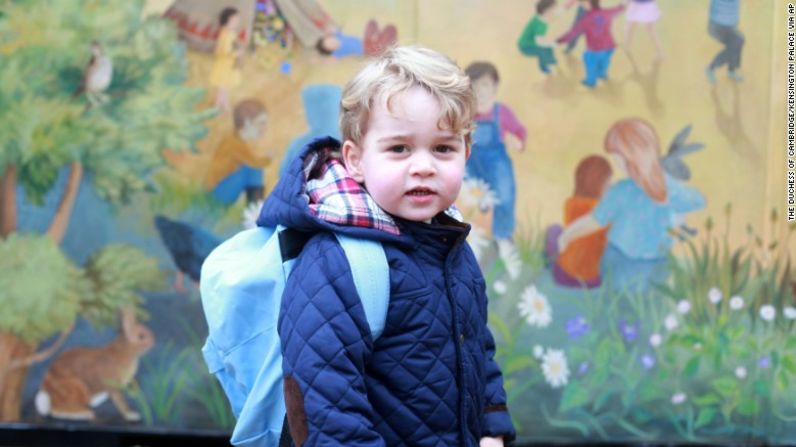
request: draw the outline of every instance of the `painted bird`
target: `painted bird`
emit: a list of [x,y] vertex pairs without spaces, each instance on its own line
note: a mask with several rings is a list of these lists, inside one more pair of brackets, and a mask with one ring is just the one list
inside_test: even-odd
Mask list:
[[195,284],[199,282],[201,267],[204,261],[211,252],[215,248],[222,242],[220,238],[201,228],[191,224],[170,219],[158,214],[155,218],[155,225],[162,241],[169,252],[177,268],[177,273],[175,279],[175,289],[182,294],[186,291],[183,285],[184,275],[188,275]]
[[85,93],[89,103],[89,107],[97,105],[108,100],[107,96],[103,92],[107,89],[111,82],[113,74],[113,65],[111,59],[106,55],[102,46],[98,41],[91,42],[91,52],[92,56],[89,62],[84,69],[81,83],[74,93],[75,96]]
[[[685,143],[691,131],[692,126],[689,124],[679,131],[670,144],[666,155],[661,158],[661,164],[666,173],[677,180],[684,181],[690,180],[691,176],[691,172],[689,168],[682,159],[685,155],[701,150],[705,145],[702,143]],[[685,240],[685,235],[692,236],[696,235],[697,230],[686,225],[683,216],[678,215],[672,220],[673,228],[676,228],[675,235],[681,240]]]

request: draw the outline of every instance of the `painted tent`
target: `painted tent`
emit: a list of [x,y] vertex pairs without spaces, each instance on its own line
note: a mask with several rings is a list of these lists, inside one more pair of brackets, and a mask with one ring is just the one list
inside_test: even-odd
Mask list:
[[257,5],[255,0],[243,1],[228,2],[224,4],[210,1],[201,2],[191,1],[176,1],[165,11],[164,16],[174,21],[179,31],[179,35],[189,48],[199,51],[212,52],[215,47],[215,43],[219,33],[218,14],[226,7],[233,7],[240,11],[241,21],[244,25],[239,33],[239,39],[246,41],[251,36]]
[[[523,441],[595,441],[739,443],[795,443],[796,317],[793,222],[788,220],[783,152],[787,12],[780,2],[741,1],[737,30],[743,36],[739,69],[731,77],[726,67],[705,71],[724,46],[710,34],[708,0],[657,0],[660,17],[654,20],[660,54],[646,24],[636,24],[628,42],[630,12],[614,16],[611,30],[618,45],[594,89],[583,85],[585,40],[552,48],[557,64],[544,74],[537,54],[518,48],[518,40],[536,13],[536,3],[516,0],[352,1],[302,0],[326,15],[339,52],[280,38],[289,20],[249,41],[259,11],[282,17],[272,1],[228,2],[70,0],[56,3],[30,0],[3,4],[0,19],[0,306],[0,421],[84,427],[122,427],[227,432],[235,424],[226,400],[199,352],[207,331],[196,285],[198,265],[215,244],[253,222],[259,198],[274,187],[282,161],[313,136],[335,134],[340,89],[362,63],[374,35],[429,46],[451,55],[462,67],[486,61],[500,72],[495,99],[514,115],[504,139],[516,192],[511,238],[501,238],[492,219],[509,202],[493,180],[471,176],[457,204],[474,227],[469,243],[478,251],[490,298],[490,319],[514,420]],[[683,156],[661,164],[682,187],[700,199],[651,237],[666,242],[655,278],[647,277],[641,288],[617,287],[608,271],[635,272],[626,264],[602,262],[605,252],[590,246],[579,253],[599,276],[600,285],[562,280],[555,225],[565,228],[573,220],[564,213],[579,190],[578,166],[589,156],[605,159],[612,173],[590,206],[598,206],[614,185],[631,185],[621,162],[605,151],[606,136],[616,123],[630,117],[639,117],[652,126],[664,158],[672,148]],[[229,108],[219,107],[218,85],[210,82],[221,6],[237,6],[243,17],[239,38],[250,42],[241,53],[238,83],[225,87]],[[246,145],[261,162],[250,169],[261,179],[261,189],[241,187],[225,202],[214,195],[214,156],[240,132],[251,136]],[[72,393],[91,380],[114,384],[111,397],[93,406],[67,401],[78,410],[50,412],[42,394]],[[559,38],[574,25],[578,6],[562,1],[547,19],[547,39]],[[102,88],[87,82],[94,67],[110,77]],[[248,110],[253,131],[235,120],[236,110]],[[621,2],[604,0],[607,9]]]

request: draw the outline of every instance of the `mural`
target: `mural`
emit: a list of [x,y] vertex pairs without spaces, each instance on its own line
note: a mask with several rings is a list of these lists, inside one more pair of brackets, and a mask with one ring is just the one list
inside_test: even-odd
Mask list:
[[490,317],[515,423],[523,440],[796,443],[796,287],[794,223],[786,217],[781,153],[773,149],[785,128],[785,33],[788,12],[776,2],[705,0],[371,1],[284,0],[174,1],[28,0],[4,3],[0,12],[0,381],[0,423],[150,426],[170,430],[230,430],[235,423],[222,390],[209,374],[199,351],[207,333],[197,286],[202,260],[225,238],[253,224],[260,205],[277,180],[281,169],[314,136],[339,135],[337,124],[341,88],[365,58],[394,43],[429,45],[454,57],[471,78],[479,104],[473,150],[459,206],[474,228],[469,239],[485,272],[491,301]]

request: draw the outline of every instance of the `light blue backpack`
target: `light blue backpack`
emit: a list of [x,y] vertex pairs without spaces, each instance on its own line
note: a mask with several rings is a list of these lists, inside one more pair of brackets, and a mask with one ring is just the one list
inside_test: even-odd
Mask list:
[[[231,439],[233,445],[273,447],[278,445],[285,416],[281,347],[277,329],[282,293],[295,261],[311,234],[280,227],[272,228],[259,227],[241,232],[223,243],[210,254],[202,266],[200,288],[202,304],[210,332],[202,351],[210,372],[216,376],[225,391],[237,420]],[[335,234],[346,255],[374,340],[383,331],[389,299],[389,269],[383,248],[379,242]]]

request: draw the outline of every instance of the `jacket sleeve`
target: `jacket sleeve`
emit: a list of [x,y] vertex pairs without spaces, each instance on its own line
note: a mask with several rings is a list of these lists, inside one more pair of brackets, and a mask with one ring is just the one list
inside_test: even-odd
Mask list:
[[367,395],[364,377],[365,362],[372,350],[372,340],[363,308],[355,288],[349,266],[342,249],[332,234],[321,234],[309,240],[288,279],[283,295],[278,328],[282,347],[286,405],[289,428],[295,445],[364,446],[384,446],[384,440],[373,429],[373,411]]
[[[516,433],[507,406],[507,397],[504,388],[501,370],[494,358],[495,354],[495,344],[494,339],[487,325],[487,316],[484,312],[483,342],[486,362],[485,369],[486,384],[485,389],[485,406],[482,418],[483,436],[503,437],[504,443],[515,439]],[[478,298],[487,302],[486,287],[482,282],[482,286],[478,293]],[[483,308],[487,308],[485,303]]]
[[585,26],[586,22],[581,18],[569,31],[560,37],[555,41],[558,43],[567,43],[574,39],[578,36],[585,31]]

